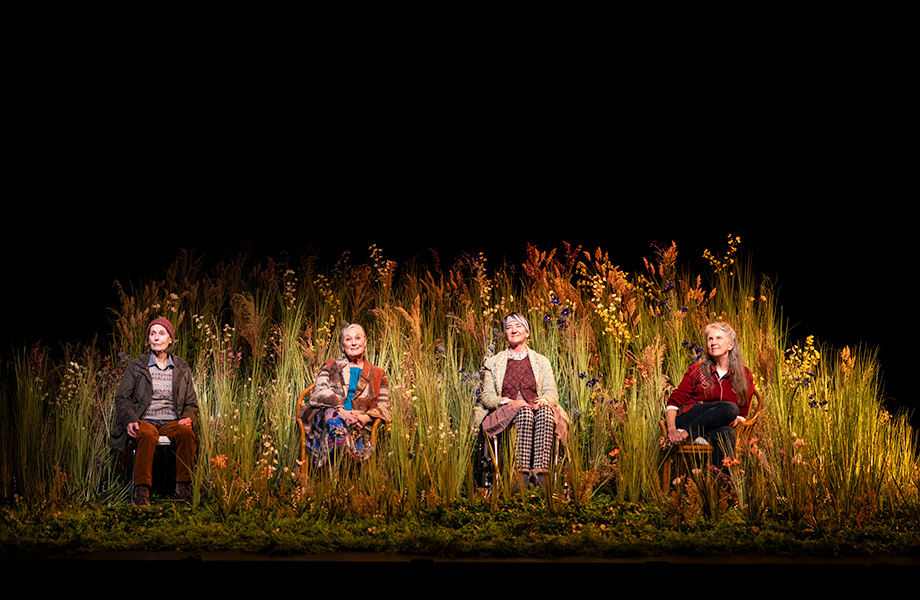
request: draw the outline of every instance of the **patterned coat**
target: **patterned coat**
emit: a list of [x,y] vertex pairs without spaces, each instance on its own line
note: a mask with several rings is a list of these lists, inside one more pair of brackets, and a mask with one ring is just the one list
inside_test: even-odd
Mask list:
[[[351,376],[347,358],[338,358],[325,361],[316,377],[314,389],[310,396],[309,404],[300,416],[309,432],[315,412],[330,408],[343,406],[347,395]],[[392,419],[389,407],[389,387],[387,375],[382,369],[365,360],[352,403],[352,409],[364,413],[373,418],[380,418],[388,422]]]

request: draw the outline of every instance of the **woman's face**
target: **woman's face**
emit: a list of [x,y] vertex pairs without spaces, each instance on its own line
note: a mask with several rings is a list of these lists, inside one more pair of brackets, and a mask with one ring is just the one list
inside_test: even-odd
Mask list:
[[508,321],[505,327],[505,333],[507,341],[512,348],[518,347],[526,343],[527,339],[527,330],[523,323],[516,321]]
[[711,328],[708,332],[707,343],[710,356],[715,360],[727,355],[733,349],[734,345],[730,340],[727,334],[721,330],[716,328]]
[[165,352],[173,341],[165,327],[164,326],[156,324],[150,328],[148,340],[150,347],[153,352]]
[[350,360],[354,360],[363,357],[367,344],[367,339],[364,330],[359,327],[351,327],[344,332],[342,340],[344,350],[346,355]]

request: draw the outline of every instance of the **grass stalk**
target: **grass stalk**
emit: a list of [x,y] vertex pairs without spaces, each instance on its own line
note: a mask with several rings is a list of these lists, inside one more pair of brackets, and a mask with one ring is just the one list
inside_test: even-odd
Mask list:
[[[831,348],[811,338],[792,340],[771,282],[755,279],[753,265],[738,255],[736,238],[730,238],[726,253],[708,253],[709,271],[697,273],[679,264],[676,245],[656,246],[642,273],[625,273],[600,250],[592,254],[567,246],[559,252],[529,248],[525,264],[492,266],[484,255],[459,257],[453,264],[395,264],[374,246],[365,262],[344,255],[334,269],[324,272],[316,259],[255,262],[243,254],[206,272],[194,255],[182,254],[161,280],[119,289],[118,306],[113,312],[111,358],[91,349],[53,360],[49,354],[20,351],[2,363],[0,492],[35,504],[86,503],[104,496],[117,497],[114,461],[105,444],[121,363],[143,351],[145,326],[153,316],[166,315],[177,325],[177,352],[192,364],[201,412],[197,434],[199,452],[194,489],[196,508],[216,502],[224,519],[246,510],[265,514],[280,507],[302,513],[413,515],[482,498],[472,481],[472,454],[477,440],[470,427],[477,396],[477,376],[485,358],[501,349],[500,318],[512,309],[526,313],[531,321],[531,346],[551,361],[562,406],[571,421],[566,451],[568,495],[547,495],[547,510],[560,515],[568,502],[584,510],[605,489],[621,502],[659,504],[687,517],[694,511],[714,521],[727,516],[720,485],[701,477],[682,480],[671,494],[661,495],[659,425],[667,396],[699,354],[703,326],[712,319],[727,318],[735,328],[766,407],[750,445],[729,470],[739,507],[747,523],[762,524],[772,515],[783,515],[799,525],[824,532],[856,515],[867,522],[884,510],[919,511],[917,441],[904,416],[886,412],[880,365],[873,351]],[[338,354],[336,334],[344,321],[361,323],[369,333],[368,358],[389,374],[393,420],[380,435],[374,458],[357,465],[342,457],[298,481],[300,450],[293,403],[324,361]],[[521,499],[512,495],[513,448],[505,435],[500,444],[491,507]]]

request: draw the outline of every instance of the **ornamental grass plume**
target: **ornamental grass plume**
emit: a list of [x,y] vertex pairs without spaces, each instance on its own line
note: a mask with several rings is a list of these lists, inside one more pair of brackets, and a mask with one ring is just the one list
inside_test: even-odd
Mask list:
[[[688,368],[703,356],[703,326],[719,318],[733,323],[765,406],[749,444],[725,466],[731,478],[737,508],[752,525],[776,515],[827,530],[857,513],[867,523],[884,509],[918,511],[916,437],[903,416],[887,413],[877,354],[860,348],[834,349],[814,338],[791,339],[770,281],[756,279],[751,264],[741,258],[739,237],[729,236],[727,251],[703,253],[708,267],[699,273],[682,264],[676,243],[652,244],[642,273],[624,272],[617,257],[567,244],[555,251],[528,245],[522,265],[496,264],[482,253],[460,256],[450,265],[416,259],[400,266],[373,245],[363,260],[345,253],[331,269],[314,254],[283,262],[241,254],[205,272],[203,262],[183,254],[161,280],[131,288],[118,284],[117,308],[111,311],[111,347],[95,354],[73,353],[66,358],[23,352],[3,367],[1,492],[33,501],[117,503],[128,496],[117,461],[104,447],[122,363],[143,352],[145,326],[153,314],[185,315],[179,348],[192,367],[200,409],[194,507],[214,502],[225,517],[241,510],[267,515],[279,510],[345,515],[357,511],[391,516],[422,515],[435,507],[487,501],[490,508],[512,498],[507,444],[499,448],[492,490],[476,488],[480,373],[485,359],[501,349],[500,318],[513,309],[529,316],[532,347],[551,361],[562,406],[571,423],[561,470],[565,493],[551,496],[547,510],[562,513],[567,503],[587,509],[598,496],[671,508],[677,521],[731,516],[731,504],[691,473],[662,490],[660,426],[667,398]],[[301,450],[294,401],[313,380],[321,362],[337,355],[336,333],[344,322],[361,322],[369,333],[368,356],[389,375],[393,420],[380,434],[375,452],[361,464],[339,459],[299,480]]]

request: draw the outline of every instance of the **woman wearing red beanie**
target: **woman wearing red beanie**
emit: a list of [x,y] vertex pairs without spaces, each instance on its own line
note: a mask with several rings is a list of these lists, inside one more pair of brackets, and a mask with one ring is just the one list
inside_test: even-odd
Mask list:
[[198,405],[190,368],[186,361],[172,354],[171,349],[175,338],[173,326],[167,319],[160,317],[151,321],[147,329],[148,352],[128,364],[115,398],[116,420],[109,438],[109,445],[116,450],[123,451],[127,443],[127,437],[136,438],[137,448],[135,456],[133,502],[140,506],[148,506],[152,476],[154,452],[160,435],[169,437],[176,449],[176,496],[187,503],[191,498],[191,479],[196,450],[194,427],[197,421]]

